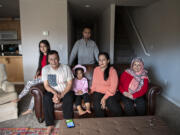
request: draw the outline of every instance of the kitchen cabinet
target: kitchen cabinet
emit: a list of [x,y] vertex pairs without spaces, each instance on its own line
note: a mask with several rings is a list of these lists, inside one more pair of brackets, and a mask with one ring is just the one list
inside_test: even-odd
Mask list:
[[0,56],[0,63],[1,63],[5,64],[6,70],[8,81],[16,83],[23,83],[24,81],[23,66],[22,60],[22,56]]
[[18,39],[16,40],[21,40],[21,33],[20,24],[20,20],[0,20],[0,31],[16,31],[17,33],[17,35]]

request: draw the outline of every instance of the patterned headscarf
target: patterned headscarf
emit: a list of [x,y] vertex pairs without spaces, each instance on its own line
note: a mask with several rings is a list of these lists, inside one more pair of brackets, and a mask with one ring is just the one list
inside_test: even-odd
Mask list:
[[[144,84],[144,79],[147,78],[148,80],[147,72],[144,68],[144,63],[142,59],[143,58],[137,57],[132,60],[130,69],[128,69],[125,71],[134,77],[131,81],[129,85],[129,89],[128,87],[129,93],[133,94],[139,91]],[[139,62],[141,64],[141,68],[139,72],[135,72],[133,69],[133,66],[135,62]]]

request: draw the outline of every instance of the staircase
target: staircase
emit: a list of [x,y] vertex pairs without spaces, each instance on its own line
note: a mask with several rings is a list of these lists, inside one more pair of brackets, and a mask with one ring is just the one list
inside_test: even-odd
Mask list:
[[122,9],[117,7],[116,9],[115,26],[115,35],[114,52],[114,62],[115,64],[119,64],[123,63],[123,64],[127,63],[127,64],[131,62],[132,58],[136,56],[135,55],[132,47],[129,40],[127,30],[126,32],[126,28],[122,19],[123,19],[123,11]]

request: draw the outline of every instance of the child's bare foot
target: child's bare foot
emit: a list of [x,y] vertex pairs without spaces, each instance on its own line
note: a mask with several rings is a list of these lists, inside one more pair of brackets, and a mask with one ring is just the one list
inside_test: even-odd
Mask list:
[[78,112],[80,116],[81,116],[87,113],[85,112],[87,111],[81,110],[79,111]]
[[92,112],[90,110],[86,110],[87,113],[91,114]]
[[86,111],[83,110],[80,104],[79,106],[78,104],[77,108],[79,115],[80,116],[86,114]]
[[54,127],[55,126],[48,126],[47,129],[47,134],[50,135],[51,135],[52,131],[53,133]]
[[29,109],[28,110],[22,113],[22,115],[26,115],[32,113],[33,113],[33,111]]

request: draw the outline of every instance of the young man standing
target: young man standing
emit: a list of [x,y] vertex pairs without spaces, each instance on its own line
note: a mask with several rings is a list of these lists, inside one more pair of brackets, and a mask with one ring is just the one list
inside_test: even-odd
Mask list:
[[64,119],[72,119],[73,115],[73,101],[74,95],[73,91],[71,91],[73,75],[70,69],[67,65],[60,64],[59,61],[59,56],[57,51],[55,51],[53,50],[48,53],[48,61],[50,64],[46,66],[42,69],[42,79],[44,83],[44,86],[46,90],[45,94],[43,97],[43,107],[44,111],[45,119],[46,126],[48,126],[47,130],[48,134],[50,134],[54,128],[54,103],[64,102],[62,106]]
[[91,35],[91,29],[87,27],[85,27],[82,32],[83,38],[77,41],[76,42],[74,46],[73,47],[70,57],[69,61],[69,65],[73,66],[72,65],[77,55],[78,59],[78,64],[84,65],[89,64],[95,64],[96,60],[98,63],[98,57],[99,51],[96,44],[93,40],[90,39]]

